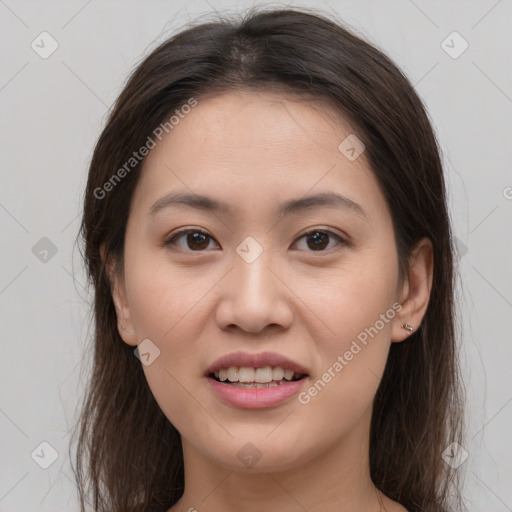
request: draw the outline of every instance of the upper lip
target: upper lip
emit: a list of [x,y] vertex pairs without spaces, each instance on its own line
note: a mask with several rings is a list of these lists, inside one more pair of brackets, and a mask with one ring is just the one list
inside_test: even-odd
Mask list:
[[279,367],[292,370],[298,374],[308,374],[307,369],[298,363],[281,354],[270,352],[265,352],[254,354],[243,352],[236,352],[225,355],[218,359],[207,368],[205,375],[207,376],[224,368],[235,367],[248,367],[261,368],[266,366]]

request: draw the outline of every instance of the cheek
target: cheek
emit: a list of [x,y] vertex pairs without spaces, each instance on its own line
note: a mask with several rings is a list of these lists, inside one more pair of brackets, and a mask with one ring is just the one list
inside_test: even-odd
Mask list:
[[[130,312],[135,329],[139,337],[154,339],[165,345],[174,344],[177,336],[183,337],[183,331],[184,320],[200,315],[203,307],[203,300],[214,283],[212,273],[201,273],[202,278],[198,279],[198,269],[182,267],[171,263],[164,250],[145,251],[139,250],[127,263],[126,277],[128,298],[130,305]],[[199,325],[199,321],[188,325]],[[190,332],[191,337],[198,333]],[[183,345],[183,338],[178,345]]]
[[[395,300],[396,287],[398,276],[398,266],[394,252],[390,249],[389,253],[366,250],[353,255],[347,263],[344,269],[332,274],[328,283],[320,284],[313,295],[318,297],[315,301],[317,310],[321,312],[321,319],[329,326],[331,335],[325,343],[338,353],[349,349],[352,341],[360,335],[364,340],[364,333],[377,323],[377,329],[379,333],[379,339],[387,339],[391,329],[391,321],[395,315],[395,311],[392,307]],[[328,350],[329,356],[333,355],[332,350]],[[383,314],[385,318],[381,320]]]
[[[337,333],[337,337],[322,341],[322,346],[318,345],[317,349],[322,352],[323,365],[320,371],[310,379],[309,385],[299,397],[299,401],[304,408],[304,412],[311,422],[311,433],[315,430],[314,424],[322,425],[322,433],[326,440],[350,432],[360,424],[364,424],[369,413],[385,367],[390,345],[390,328],[394,310],[377,307],[370,312],[368,308],[356,315],[350,315],[350,309],[337,316],[338,320],[334,327]],[[383,311],[385,320],[381,320],[379,316]]]
[[391,329],[393,320],[396,316],[395,291],[398,274],[398,268],[392,249],[389,254],[368,251],[364,254],[358,254],[346,272],[341,272],[338,277],[322,289],[324,307],[320,308],[322,320],[329,326],[330,335],[317,339],[317,350],[322,354],[322,369],[303,398],[313,408],[317,407],[316,415],[323,415],[327,409],[340,423],[356,421],[371,404],[385,367],[391,341]]
[[[193,418],[203,417],[204,411],[193,397],[197,396],[196,386],[200,375],[197,346],[195,340],[201,339],[202,324],[200,319],[204,317],[206,301],[201,299],[211,287],[202,281],[180,275],[175,271],[171,273],[169,264],[166,268],[153,265],[134,268],[128,283],[131,296],[131,311],[134,327],[139,341],[148,338],[158,347],[159,355],[150,365],[142,365],[145,376],[154,397],[164,414],[180,433],[190,433]],[[216,426],[203,421],[202,432]],[[219,431],[212,431],[211,435],[219,436]],[[197,285],[191,287],[191,280]]]

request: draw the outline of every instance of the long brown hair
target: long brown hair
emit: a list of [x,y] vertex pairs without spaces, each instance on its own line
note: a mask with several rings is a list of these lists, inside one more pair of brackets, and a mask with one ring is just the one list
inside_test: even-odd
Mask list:
[[[406,343],[392,343],[384,374],[374,401],[370,440],[370,472],[376,487],[411,511],[436,512],[461,509],[459,470],[451,470],[441,456],[450,443],[463,440],[462,389],[460,385],[454,323],[454,254],[440,151],[424,105],[405,76],[384,53],[329,16],[304,9],[253,9],[239,19],[221,17],[189,27],[160,44],[136,67],[117,100],[93,152],[84,199],[84,212],[79,234],[84,242],[83,254],[94,293],[94,350],[91,374],[77,428],[76,474],[82,510],[90,497],[95,510],[103,512],[164,512],[179,500],[185,487],[180,435],[160,409],[149,388],[139,361],[119,335],[106,262],[114,262],[122,273],[124,237],[130,204],[144,160],[127,169],[126,165],[134,151],[146,144],[156,128],[187,102],[239,88],[267,90],[273,88],[326,100],[353,128],[366,147],[365,154],[385,196],[392,215],[401,274],[406,272],[409,252],[422,236],[431,239],[434,251],[433,285],[429,304],[422,323]],[[114,181],[112,176],[124,166],[125,172]]]

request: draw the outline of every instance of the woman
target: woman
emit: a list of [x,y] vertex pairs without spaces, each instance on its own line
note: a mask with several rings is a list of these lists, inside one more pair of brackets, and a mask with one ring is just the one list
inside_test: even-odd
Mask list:
[[89,171],[81,231],[89,276],[95,290],[94,366],[81,418],[76,468],[83,510],[89,483],[95,511],[379,511],[441,511],[461,509],[457,481],[460,471],[445,462],[441,454],[462,436],[462,411],[454,336],[452,243],[439,150],[426,110],[407,79],[383,53],[336,22],[312,12],[286,9],[250,12],[242,21],[225,19],[188,28],[160,45],[137,67],[119,97],[96,146]]

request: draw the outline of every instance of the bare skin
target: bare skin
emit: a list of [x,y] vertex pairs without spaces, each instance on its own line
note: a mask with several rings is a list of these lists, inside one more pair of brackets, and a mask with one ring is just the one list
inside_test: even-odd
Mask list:
[[[122,339],[133,347],[148,338],[161,352],[152,364],[143,367],[148,383],[163,412],[182,435],[185,470],[185,493],[169,511],[228,512],[234,511],[327,512],[402,512],[406,509],[377,491],[370,479],[368,450],[372,402],[382,375],[391,343],[405,342],[410,333],[401,327],[404,322],[418,328],[426,311],[432,284],[432,245],[426,238],[415,246],[407,279],[400,281],[392,220],[388,206],[363,154],[352,162],[337,147],[353,130],[326,104],[275,93],[238,92],[202,100],[149,154],[134,196],[126,231],[124,272],[114,276],[114,297]],[[331,379],[317,395],[294,396],[278,405],[260,409],[246,409],[224,404],[206,383],[205,370],[216,359],[235,350],[253,353],[268,351],[281,353],[307,367],[309,376],[301,391],[305,392],[331,368]],[[209,212],[178,204],[148,215],[153,204],[170,192],[203,194],[228,204],[231,212]],[[282,202],[323,192],[337,192],[359,205],[363,213],[349,207],[321,206],[280,216],[277,209]],[[383,326],[339,372],[332,369],[339,356],[347,353],[356,337],[380,319]],[[263,251],[249,264],[235,250],[250,235]],[[252,467],[245,465],[237,454],[248,442],[255,446],[261,457]],[[186,233],[167,246],[164,241],[185,228],[208,234],[202,245]],[[321,243],[308,231],[324,232]]]

